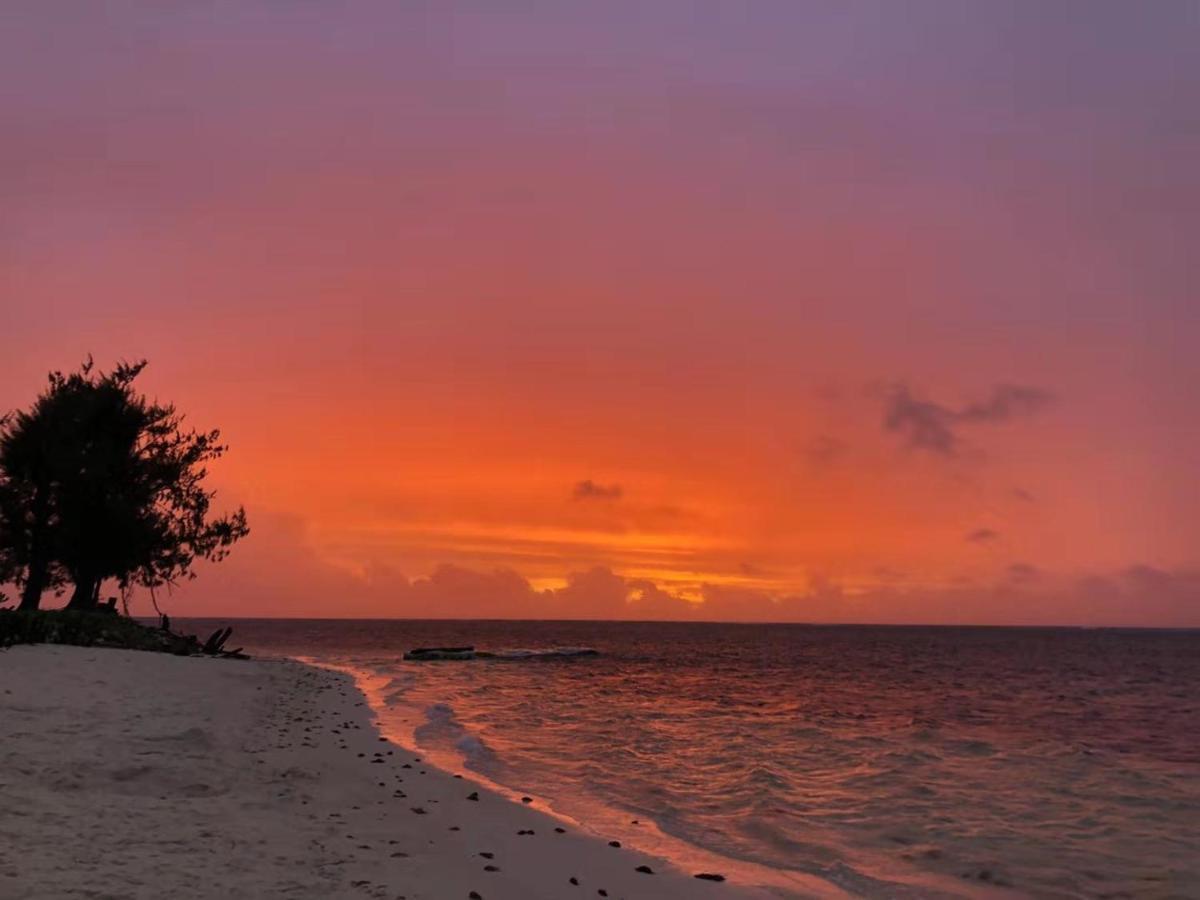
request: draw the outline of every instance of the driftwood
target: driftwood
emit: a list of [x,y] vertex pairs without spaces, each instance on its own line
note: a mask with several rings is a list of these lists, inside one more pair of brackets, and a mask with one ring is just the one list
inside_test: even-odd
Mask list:
[[220,653],[225,643],[232,633],[232,627],[227,627],[223,629],[219,628],[210,636],[203,646],[201,652],[207,655],[216,655]]
[[202,644],[196,636],[180,634],[170,631],[170,620],[164,615],[159,631],[165,643],[164,650],[179,655],[205,655],[225,658],[248,659],[249,657],[239,648],[232,650],[223,649],[232,633],[232,627],[219,628]]

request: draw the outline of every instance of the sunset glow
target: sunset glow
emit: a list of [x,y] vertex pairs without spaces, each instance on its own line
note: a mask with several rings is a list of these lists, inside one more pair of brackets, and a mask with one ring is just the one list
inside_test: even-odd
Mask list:
[[1200,625],[1200,361],[1195,240],[1200,231],[1200,72],[1194,4],[991,4],[961,18],[953,5],[765,4],[751,22],[736,5],[668,3],[530,5],[502,14],[480,4],[353,4],[334,15],[318,4],[221,3],[128,15],[106,4],[2,14],[0,174],[0,410],[28,404],[49,369],[148,357],[144,388],[178,405],[198,427],[220,427],[231,449],[214,474],[221,504],[245,504],[253,532],[227,560],[165,602],[174,615],[660,618],[815,621]]

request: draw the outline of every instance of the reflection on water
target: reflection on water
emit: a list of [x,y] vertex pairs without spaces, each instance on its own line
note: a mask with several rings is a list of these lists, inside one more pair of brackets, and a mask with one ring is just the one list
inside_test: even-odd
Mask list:
[[[860,894],[886,893],[875,879],[938,873],[967,888],[997,885],[1043,896],[1199,896],[1200,879],[1200,633],[1188,632],[501,622],[247,622],[238,627],[239,638],[262,651],[310,656],[372,674],[389,724],[401,728],[432,757],[462,765],[502,785],[542,796],[567,815],[629,828],[631,819],[725,856],[822,875]],[[497,649],[592,646],[602,653],[594,657],[423,663],[400,660],[407,647],[441,644]]]

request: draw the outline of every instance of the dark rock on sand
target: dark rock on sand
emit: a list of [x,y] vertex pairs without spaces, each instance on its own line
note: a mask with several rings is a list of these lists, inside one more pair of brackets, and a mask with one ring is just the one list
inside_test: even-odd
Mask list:
[[693,877],[699,879],[717,882],[722,882],[726,880],[724,875],[713,873],[698,873]]

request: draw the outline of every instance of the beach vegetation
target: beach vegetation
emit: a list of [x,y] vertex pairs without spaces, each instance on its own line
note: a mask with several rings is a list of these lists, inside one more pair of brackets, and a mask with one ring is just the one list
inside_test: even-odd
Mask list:
[[[154,591],[193,577],[196,560],[221,560],[249,530],[243,508],[218,516],[211,511],[215,492],[205,485],[209,464],[226,453],[218,431],[189,429],[175,406],[148,399],[134,387],[147,362],[121,363],[107,373],[97,370],[90,358],[73,373],[51,372],[45,389],[28,409],[11,412],[0,420],[0,582],[16,586],[20,611],[37,610],[46,592],[71,592],[67,608],[78,612],[98,609],[103,584],[113,582],[126,598],[136,586]],[[46,627],[71,627],[66,620]]]
[[52,610],[29,610],[0,608],[0,650],[20,644],[61,644],[92,647],[103,647],[173,653],[177,655],[205,655],[229,658],[247,658],[241,649],[226,649],[225,645],[232,633],[229,627],[218,629],[205,642],[193,635],[172,631],[168,617],[162,616],[157,627],[130,617],[117,614],[116,610],[105,607],[97,610],[64,609]]

